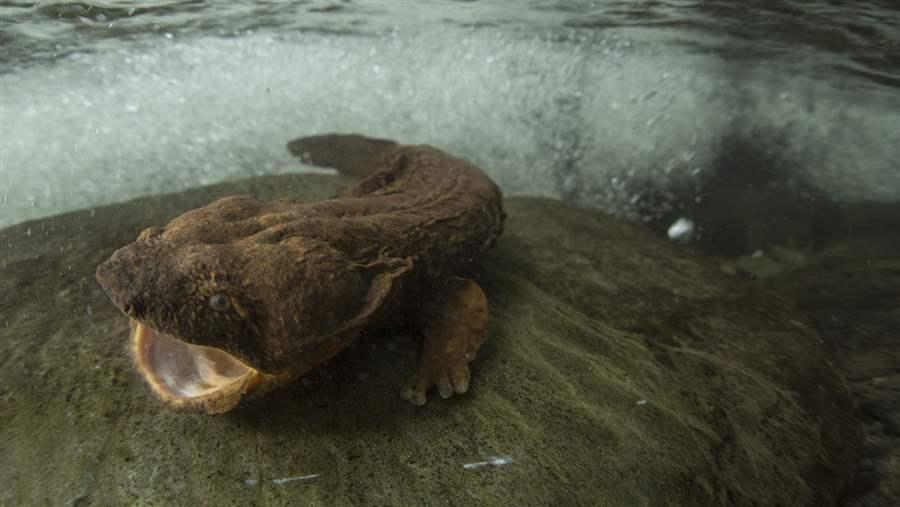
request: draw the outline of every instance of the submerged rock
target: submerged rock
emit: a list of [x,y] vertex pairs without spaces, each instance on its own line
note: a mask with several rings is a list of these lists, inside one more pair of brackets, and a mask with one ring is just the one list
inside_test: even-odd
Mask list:
[[369,335],[303,380],[226,416],[214,417],[173,413],[155,400],[133,371],[126,347],[127,319],[111,306],[93,279],[94,267],[143,229],[229,193],[253,193],[262,198],[293,195],[315,200],[330,195],[345,179],[322,176],[278,176],[253,179],[33,221],[0,231],[0,485],[0,504],[129,504],[139,500],[161,504],[266,504],[693,505],[835,505],[856,463],[860,433],[846,385],[828,361],[820,338],[790,304],[767,291],[722,275],[714,262],[655,236],[647,229],[545,199],[507,199],[507,230],[473,275],[489,295],[491,318],[490,337],[474,367],[472,391],[466,396],[412,408],[397,396],[398,389],[414,366],[416,344],[406,335]]
[[847,506],[900,506],[900,234],[900,203],[843,204],[837,233],[824,244],[822,249],[808,254],[802,263],[782,262],[786,267],[779,275],[768,278],[765,282],[795,300],[800,309],[807,314],[833,354],[838,367],[844,374],[859,405],[864,434],[863,456],[846,502]]

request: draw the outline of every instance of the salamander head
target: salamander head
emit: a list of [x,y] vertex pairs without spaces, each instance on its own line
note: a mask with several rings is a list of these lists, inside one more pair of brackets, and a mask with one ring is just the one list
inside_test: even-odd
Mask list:
[[137,367],[159,397],[173,408],[216,413],[232,409],[245,394],[258,394],[289,381],[337,353],[356,333],[360,325],[385,298],[372,297],[378,275],[350,262],[327,244],[299,237],[273,244],[244,237],[228,242],[199,242],[189,238],[203,237],[202,233],[188,234],[174,222],[165,228],[146,229],[135,242],[117,251],[98,268],[95,276],[115,305],[132,319],[131,343]]

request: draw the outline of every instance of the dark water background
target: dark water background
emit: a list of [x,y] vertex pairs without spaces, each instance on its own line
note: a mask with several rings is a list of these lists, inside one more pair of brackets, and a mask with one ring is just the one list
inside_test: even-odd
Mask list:
[[702,199],[704,181],[751,158],[782,179],[798,180],[836,201],[893,201],[900,195],[900,10],[895,2],[726,1],[606,2],[182,2],[0,2],[0,226],[68,210],[251,175],[302,170],[286,153],[283,143],[296,136],[327,131],[353,131],[436,145],[474,160],[498,180],[508,193],[559,197],[633,218],[652,219],[686,199]]

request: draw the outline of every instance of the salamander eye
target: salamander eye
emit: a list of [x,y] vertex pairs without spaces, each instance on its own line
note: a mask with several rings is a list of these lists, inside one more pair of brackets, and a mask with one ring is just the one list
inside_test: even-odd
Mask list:
[[227,311],[230,307],[230,303],[229,299],[225,294],[221,293],[217,293],[210,296],[208,302],[210,307],[215,310],[221,312]]

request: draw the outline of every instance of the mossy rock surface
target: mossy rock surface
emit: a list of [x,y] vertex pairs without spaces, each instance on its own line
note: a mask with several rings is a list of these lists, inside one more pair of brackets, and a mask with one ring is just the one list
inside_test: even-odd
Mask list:
[[[516,505],[834,505],[857,459],[860,433],[846,385],[826,359],[821,340],[787,301],[722,274],[715,262],[657,238],[645,228],[547,200],[507,199],[507,230],[474,274],[491,301],[490,337],[474,367],[471,393],[445,401],[433,395],[426,407],[413,407],[398,398],[399,387],[414,367],[416,344],[404,335],[367,336],[302,381],[220,417],[172,413],[156,400],[133,371],[126,342],[128,322],[105,297],[93,277],[95,266],[142,230],[223,195],[246,192],[262,197],[326,198],[348,179],[307,175],[257,178],[32,221],[0,231],[0,504],[7,505]],[[503,466],[463,467],[495,455],[513,460]],[[315,478],[285,482],[272,481],[314,474]]]

